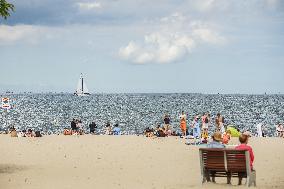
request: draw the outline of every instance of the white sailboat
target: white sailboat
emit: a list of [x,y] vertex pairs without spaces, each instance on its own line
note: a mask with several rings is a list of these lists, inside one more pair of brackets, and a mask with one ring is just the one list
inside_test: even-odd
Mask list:
[[83,77],[83,75],[81,72],[80,78],[78,82],[77,88],[75,93],[74,94],[78,96],[89,96],[90,94],[89,92],[86,84]]

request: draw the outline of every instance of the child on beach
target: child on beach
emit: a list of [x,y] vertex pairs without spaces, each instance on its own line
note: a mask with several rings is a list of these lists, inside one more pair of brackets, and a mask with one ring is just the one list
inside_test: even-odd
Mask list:
[[222,143],[224,144],[228,144],[229,140],[230,142],[231,136],[231,132],[232,131],[228,130],[223,134],[222,139]]
[[202,131],[201,136],[201,142],[206,144],[208,141],[208,132],[204,131]]

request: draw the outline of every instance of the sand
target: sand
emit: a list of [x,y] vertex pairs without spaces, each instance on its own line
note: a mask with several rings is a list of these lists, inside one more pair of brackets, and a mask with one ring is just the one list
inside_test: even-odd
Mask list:
[[[12,138],[8,135],[0,135],[0,189],[78,189],[100,188],[115,189],[123,188],[128,189],[166,189],[205,188],[247,188],[244,186],[236,186],[237,178],[232,178],[233,185],[227,185],[225,179],[216,179],[218,184],[206,183],[201,186],[198,147],[184,144],[184,140],[177,137],[160,138],[152,139],[141,136],[94,136],[90,135],[78,136],[63,136],[61,135],[45,136],[41,138]],[[254,150],[255,156],[255,161],[254,165],[257,172],[257,188],[284,188],[284,139],[278,138],[251,138],[250,143]],[[237,144],[237,140],[233,140],[231,144]]]

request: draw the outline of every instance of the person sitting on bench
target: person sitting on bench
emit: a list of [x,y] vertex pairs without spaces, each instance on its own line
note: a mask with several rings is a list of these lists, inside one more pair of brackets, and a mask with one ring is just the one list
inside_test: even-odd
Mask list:
[[[254,154],[252,149],[251,146],[247,145],[248,144],[248,140],[250,136],[251,135],[247,132],[244,133],[239,136],[239,140],[241,144],[236,147],[235,149],[240,150],[247,150],[249,151],[250,159],[250,166],[252,171],[254,171],[253,166],[254,158]],[[242,181],[242,175],[239,175],[239,183],[237,184],[241,185]]]
[[222,134],[219,132],[215,132],[212,137],[213,141],[208,144],[207,143],[207,148],[225,148],[225,145],[221,143],[222,141]]
[[[222,136],[221,132],[215,132],[212,137],[213,141],[208,144],[207,143],[207,148],[225,148],[225,145],[221,143],[222,141]],[[210,182],[211,181],[210,178],[210,172],[212,176],[212,183],[213,182],[215,182],[215,173],[217,172],[213,171],[211,171],[206,173],[206,178],[207,182]],[[227,179],[227,183],[230,184],[230,176],[228,176]]]

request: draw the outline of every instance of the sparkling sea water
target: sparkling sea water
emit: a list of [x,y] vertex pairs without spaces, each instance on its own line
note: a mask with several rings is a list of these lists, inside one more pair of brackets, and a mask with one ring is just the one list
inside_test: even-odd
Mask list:
[[98,127],[98,131],[102,133],[105,125],[108,121],[112,124],[118,123],[124,133],[131,134],[141,134],[146,127],[155,127],[159,124],[163,124],[163,117],[166,112],[170,115],[172,128],[179,132],[179,116],[183,109],[188,116],[188,123],[190,123],[195,115],[205,112],[209,112],[212,118],[210,131],[214,131],[214,118],[219,111],[225,118],[225,123],[234,125],[242,131],[249,130],[254,133],[256,132],[256,125],[260,122],[264,122],[264,133],[268,136],[273,136],[275,133],[275,125],[279,122],[284,123],[284,95],[249,95],[193,94],[184,94],[180,93],[176,94],[94,94],[89,96],[79,97],[72,94],[59,94],[49,93],[47,94],[17,94],[1,95],[1,97],[10,97],[13,108],[7,114],[1,109],[0,130],[6,130],[12,126],[18,129],[26,129],[31,128],[35,130],[39,130],[46,134],[56,133],[54,134],[62,133],[63,129],[70,127],[70,123],[73,118],[81,119],[86,130],[90,122],[95,121]]

